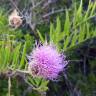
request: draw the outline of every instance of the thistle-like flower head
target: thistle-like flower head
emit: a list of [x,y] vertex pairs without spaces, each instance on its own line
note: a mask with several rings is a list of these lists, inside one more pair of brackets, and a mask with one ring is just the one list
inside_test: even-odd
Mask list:
[[34,76],[40,76],[46,79],[53,80],[53,79],[57,79],[58,76],[61,71],[63,71],[64,67],[69,63],[64,59],[66,58],[64,54],[63,56],[55,49],[57,48],[55,48],[50,44],[51,45],[45,44],[44,45],[38,46],[35,48],[33,50],[30,56],[29,57],[29,62],[28,69],[30,73]]
[[19,16],[19,14],[17,10],[14,10],[9,17],[9,25],[13,27],[17,28],[21,26],[23,21],[22,20],[21,16]]

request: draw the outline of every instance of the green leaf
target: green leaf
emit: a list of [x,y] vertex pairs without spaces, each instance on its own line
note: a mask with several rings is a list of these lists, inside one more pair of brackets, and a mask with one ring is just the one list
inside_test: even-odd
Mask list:
[[68,10],[66,8],[66,17],[64,27],[64,35],[69,36],[70,32],[70,23]]
[[25,66],[24,63],[25,65],[26,53],[26,41],[23,48],[22,56],[20,62],[19,68],[21,68]]
[[38,29],[37,32],[39,36],[42,43],[44,43],[45,40],[44,39],[42,35],[39,31]]

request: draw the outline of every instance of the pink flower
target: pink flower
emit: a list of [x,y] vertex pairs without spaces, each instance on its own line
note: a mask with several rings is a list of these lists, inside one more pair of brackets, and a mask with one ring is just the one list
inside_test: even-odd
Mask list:
[[40,76],[46,79],[53,80],[53,79],[57,79],[58,76],[61,71],[63,71],[64,67],[69,63],[65,60],[65,56],[63,55],[62,57],[58,52],[52,45],[44,44],[45,45],[38,46],[34,49],[33,50],[33,51],[29,57],[29,63],[28,68],[30,73],[34,76]]

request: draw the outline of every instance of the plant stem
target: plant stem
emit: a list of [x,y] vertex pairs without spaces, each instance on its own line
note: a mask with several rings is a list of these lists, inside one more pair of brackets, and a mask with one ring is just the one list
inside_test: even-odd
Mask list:
[[46,92],[40,92],[40,96],[46,96]]
[[8,80],[8,96],[11,96],[11,77],[9,75]]

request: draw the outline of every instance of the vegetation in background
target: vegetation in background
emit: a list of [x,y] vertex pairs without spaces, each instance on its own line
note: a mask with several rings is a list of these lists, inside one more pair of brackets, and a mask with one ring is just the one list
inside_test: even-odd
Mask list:
[[[96,23],[95,25],[96,19],[96,1],[92,0],[79,0],[81,1],[75,0],[59,0],[53,0],[47,7],[48,10],[40,10],[42,9],[42,5],[48,4],[48,1],[52,1],[50,0],[44,0],[46,1],[40,5],[40,6],[33,10],[34,9],[30,10],[35,6],[29,4],[34,4],[29,0],[30,1],[24,0],[24,2],[23,2],[19,0],[15,1],[15,3],[11,0],[7,0],[5,1],[1,0],[0,4],[2,5],[0,9],[0,67],[0,96],[95,96],[96,94],[96,70],[95,72],[96,66]],[[32,50],[35,46],[35,41],[37,41],[37,43],[43,43],[47,41],[50,43],[53,43],[57,47],[60,52],[65,52],[69,61],[69,64],[64,74],[61,74],[61,77],[59,81],[52,81],[46,80],[40,77],[32,77],[27,71],[28,61],[27,57]],[[23,15],[20,12],[20,16],[24,17],[24,20],[23,25],[16,29],[12,28],[8,24],[8,17],[10,12],[9,8],[13,10],[15,8],[22,13],[22,9],[23,11]],[[42,19],[42,16],[48,14],[46,13],[50,13],[52,8],[54,9],[56,8],[52,15],[48,15],[48,18]],[[38,0],[34,3],[36,4],[42,2]],[[60,8],[60,10],[59,14],[54,12],[59,10]],[[32,13],[37,14],[36,17],[31,14]],[[44,22],[40,22],[40,20],[44,20]],[[30,18],[26,17],[30,16]],[[27,21],[29,20],[30,22]]]

